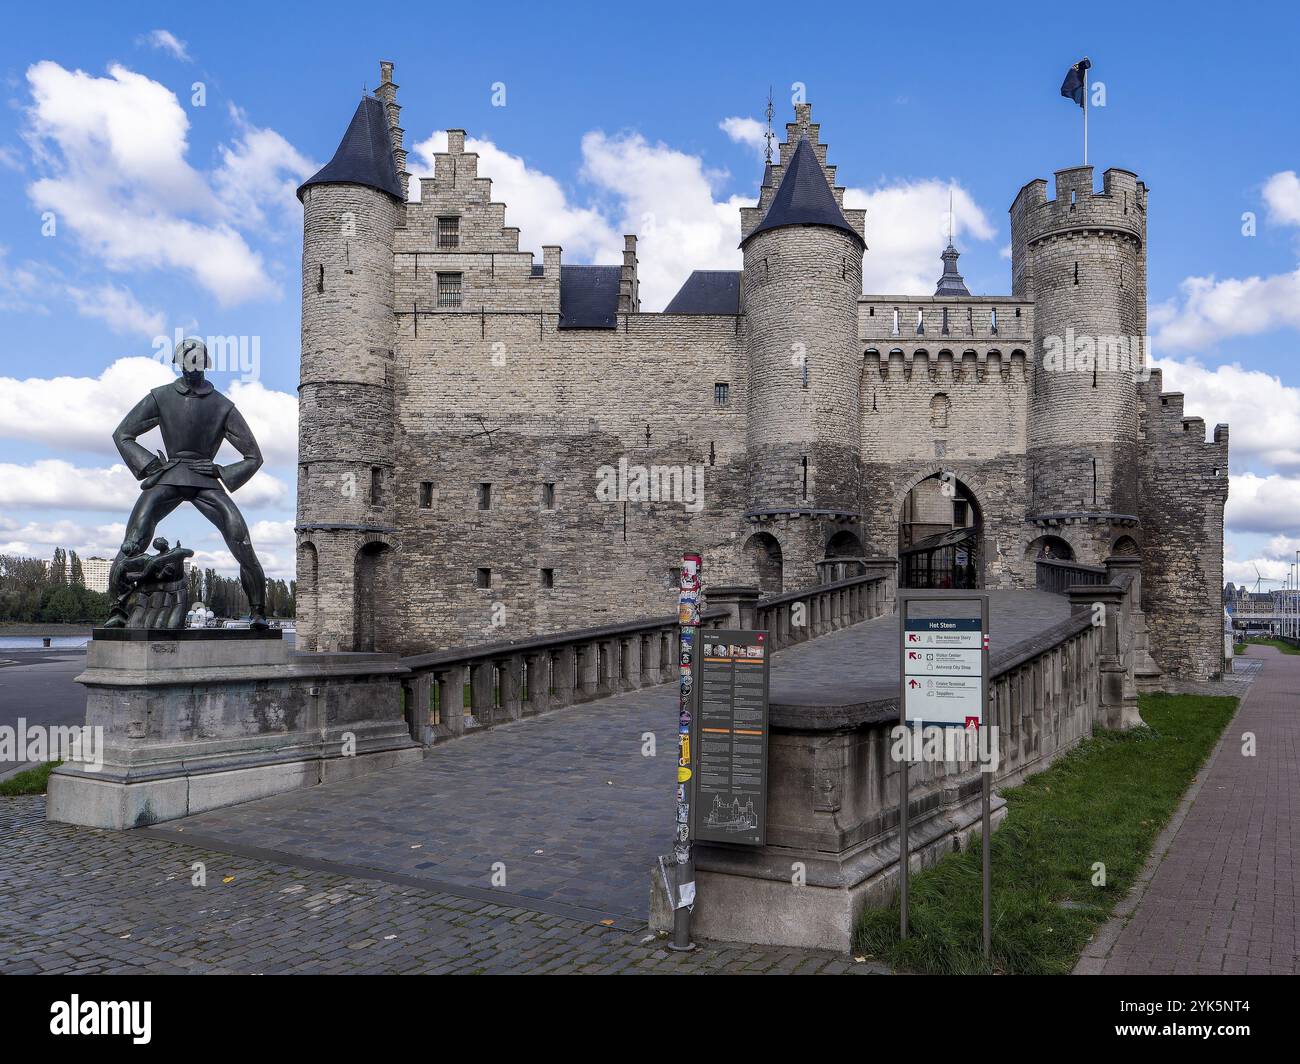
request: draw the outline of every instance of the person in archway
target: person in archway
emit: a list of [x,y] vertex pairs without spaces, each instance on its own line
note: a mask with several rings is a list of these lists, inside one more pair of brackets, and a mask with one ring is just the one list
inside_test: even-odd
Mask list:
[[[152,389],[124,418],[112,436],[124,463],[141,482],[142,490],[131,512],[123,542],[110,571],[109,585],[116,595],[106,627],[126,627],[128,616],[125,594],[118,592],[126,563],[146,550],[158,523],[187,500],[217,527],[240,568],[241,584],[249,602],[253,629],[266,629],[264,572],[253,548],[245,520],[229,494],[245,484],[264,462],[250,427],[232,402],[204,378],[211,362],[203,342],[189,337],[178,344],[172,360],[183,372],[175,382]],[[159,426],[167,454],[151,454],[136,438]],[[213,461],[223,442],[228,440],[240,454],[242,460],[222,466]]]

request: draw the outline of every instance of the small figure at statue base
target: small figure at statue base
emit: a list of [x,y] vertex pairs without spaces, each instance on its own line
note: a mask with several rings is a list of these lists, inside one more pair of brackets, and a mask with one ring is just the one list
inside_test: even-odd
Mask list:
[[193,550],[182,548],[179,542],[173,549],[165,538],[159,537],[151,544],[158,553],[151,556],[144,553],[125,559],[117,571],[117,583],[112,589],[115,597],[112,611],[103,628],[146,628],[176,630],[184,627],[189,605],[189,593],[184,567],[185,560],[195,554]]

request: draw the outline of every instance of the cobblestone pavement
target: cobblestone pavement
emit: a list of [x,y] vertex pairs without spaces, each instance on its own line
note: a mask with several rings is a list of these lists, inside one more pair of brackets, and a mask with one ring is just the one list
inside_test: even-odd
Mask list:
[[[434,748],[421,764],[202,813],[155,829],[187,835],[218,849],[236,846],[265,857],[286,856],[411,876],[454,890],[493,888],[492,875],[505,872],[505,889],[526,907],[543,901],[593,914],[644,921],[649,911],[650,869],[670,849],[676,776],[677,693],[667,685],[558,710],[504,725]],[[811,698],[861,699],[869,683],[897,685],[897,618],[891,616],[860,624],[781,651],[773,662],[772,701],[781,701],[783,690],[812,692]],[[993,626],[1005,646],[1027,638],[1069,615],[1067,599],[1038,592],[993,592]],[[654,734],[657,756],[645,757],[645,735]]]
[[[1272,647],[1252,646],[1247,656],[1262,659],[1262,668],[1206,768],[1165,853],[1127,922],[1113,921],[1090,943],[1076,971],[1082,974],[1295,974],[1300,972],[1300,867],[1300,656],[1285,656]],[[1255,736],[1256,755],[1243,756],[1244,734]]]
[[[136,831],[117,833],[45,823],[43,797],[0,798],[0,973],[350,973],[598,973],[877,974],[886,970],[876,964],[816,951],[704,943],[692,954],[673,953],[645,935],[508,905],[227,855]],[[194,862],[206,865],[206,886],[193,886]]]

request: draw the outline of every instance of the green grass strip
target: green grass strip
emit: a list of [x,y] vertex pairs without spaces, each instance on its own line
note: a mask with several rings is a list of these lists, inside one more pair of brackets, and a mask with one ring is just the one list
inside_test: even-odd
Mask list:
[[[965,852],[946,855],[936,866],[912,877],[909,906],[910,937],[899,941],[899,907],[867,910],[856,935],[857,950],[907,972],[940,973],[1068,974],[1090,938],[1134,884],[1158,834],[1168,821],[1236,709],[1236,698],[1181,695],[1145,695],[1139,701],[1146,726],[1119,733],[1098,729],[1068,756],[1020,786],[1001,793],[1007,802],[1007,817],[992,838],[992,963],[982,957],[981,863],[978,843]],[[1105,868],[1105,885],[1092,885],[1099,861]]]

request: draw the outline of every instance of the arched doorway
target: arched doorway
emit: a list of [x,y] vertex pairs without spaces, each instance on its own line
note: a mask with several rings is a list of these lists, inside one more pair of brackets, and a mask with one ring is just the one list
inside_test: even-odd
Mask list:
[[1026,549],[1025,557],[1027,561],[1047,560],[1062,561],[1071,561],[1076,560],[1074,550],[1068,542],[1059,536],[1045,535],[1036,538],[1029,543]]
[[743,553],[751,565],[755,581],[761,593],[774,594],[783,590],[783,556],[780,544],[774,536],[765,532],[757,532],[744,543]]
[[354,583],[354,618],[353,649],[357,651],[374,651],[381,648],[383,638],[380,624],[389,595],[389,567],[392,549],[384,542],[372,542],[361,547],[356,556]]
[[859,576],[864,572],[863,558],[865,552],[861,541],[855,533],[844,528],[833,534],[827,542],[824,559],[818,562],[819,583],[830,583]]
[[976,589],[983,586],[983,560],[982,556],[983,520],[981,507],[973,491],[950,471],[936,472],[913,485],[904,497],[899,515],[898,536],[900,586],[906,588]]
[[319,574],[318,551],[312,542],[306,540],[298,548],[296,572],[295,625],[299,633],[297,647],[302,650],[317,650],[318,633],[316,627],[319,622],[318,613],[319,591],[318,584]]
[[1139,545],[1133,537],[1125,535],[1118,538],[1111,549],[1111,554],[1116,555],[1133,556],[1137,556],[1141,553]]

